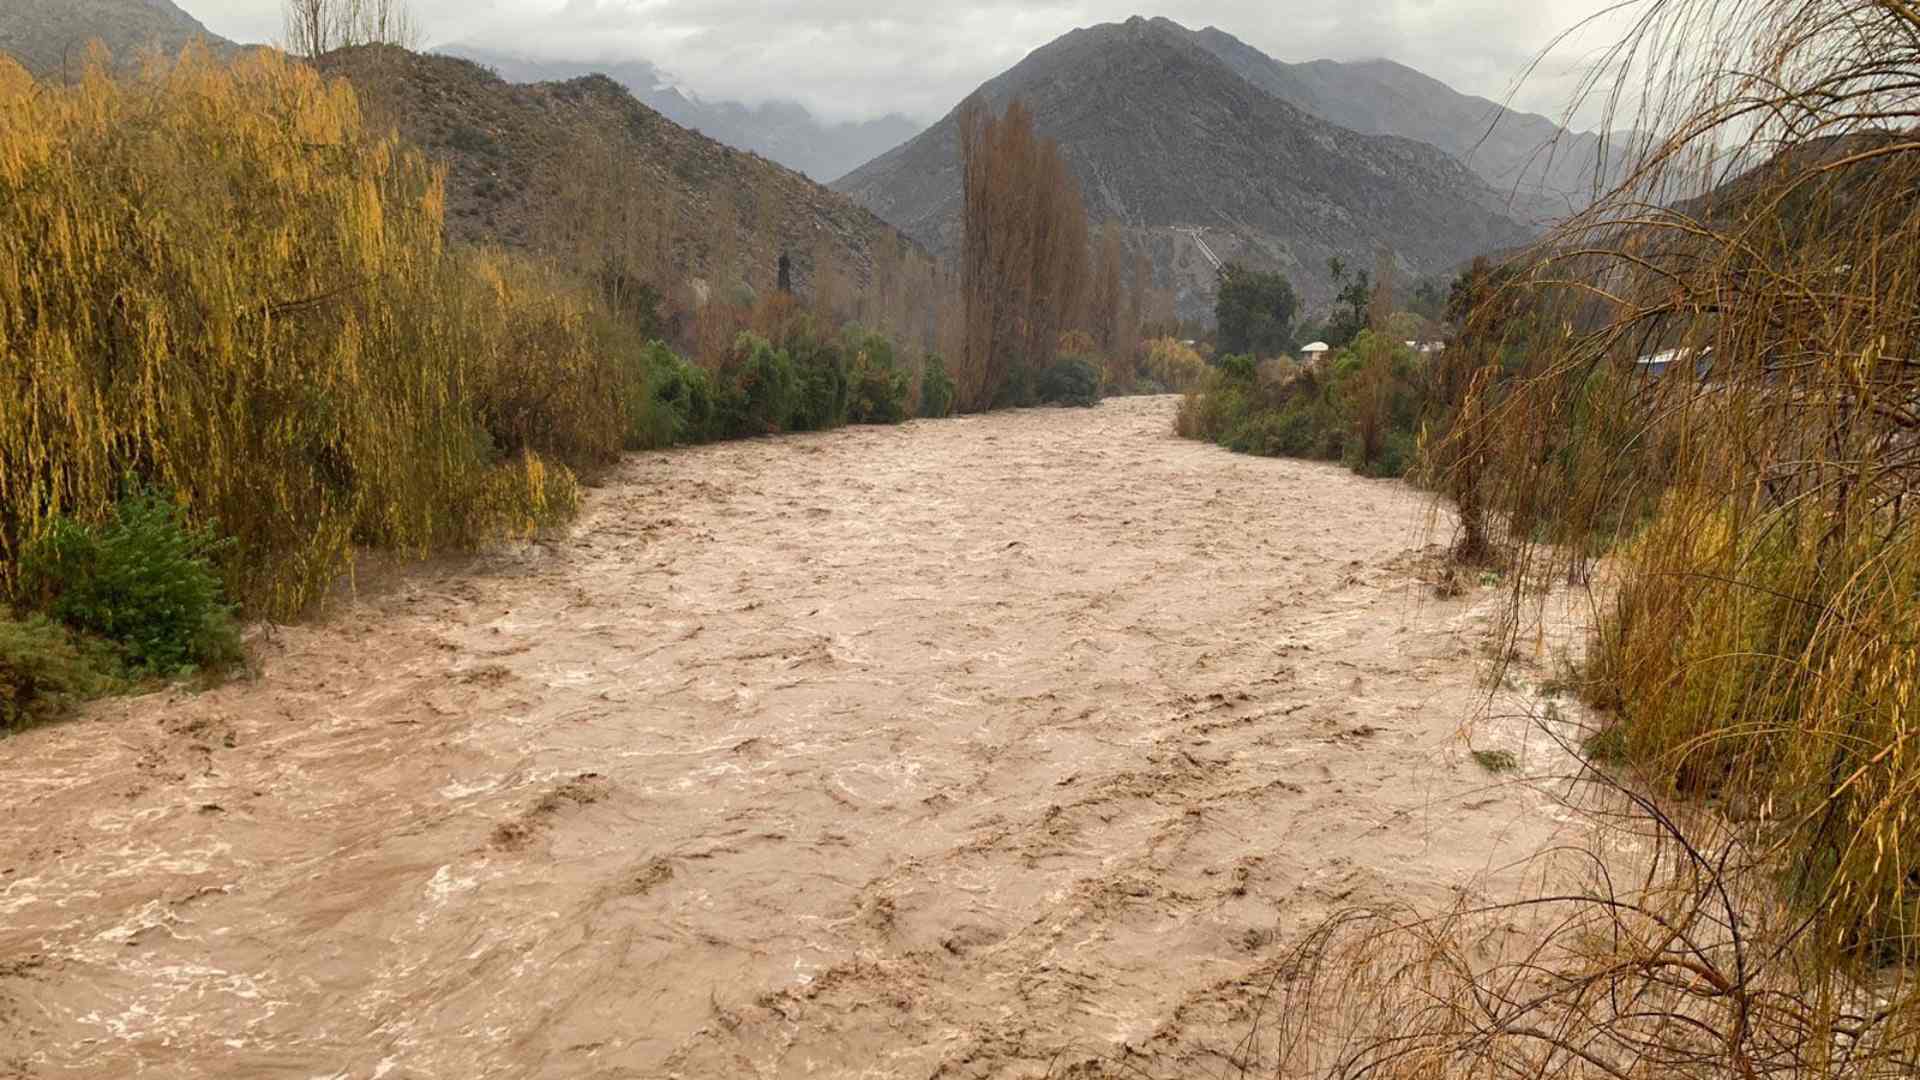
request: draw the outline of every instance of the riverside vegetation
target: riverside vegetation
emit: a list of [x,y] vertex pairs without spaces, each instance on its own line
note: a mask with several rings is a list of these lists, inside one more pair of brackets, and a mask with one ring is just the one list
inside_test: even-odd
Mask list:
[[[1388,274],[1360,274],[1339,293],[1339,305],[1322,331],[1338,348],[1323,356],[1303,361],[1295,359],[1297,301],[1290,283],[1280,274],[1229,265],[1221,271],[1217,308],[1219,360],[1191,384],[1175,423],[1179,435],[1215,442],[1236,452],[1340,461],[1365,476],[1405,476],[1416,464],[1422,427],[1438,413],[1450,370],[1446,357],[1420,353],[1401,337],[1424,321],[1408,312],[1396,312]],[[1456,314],[1466,311],[1486,270],[1484,266],[1454,283],[1451,307]],[[1330,269],[1335,280],[1345,283],[1348,273],[1336,258]]]
[[[930,309],[886,322],[900,297],[869,300],[842,275],[823,279],[811,297],[726,289],[680,320],[678,351],[664,340],[663,297],[686,295],[670,257],[644,265],[584,246],[583,222],[557,219],[532,252],[447,242],[444,172],[420,151],[366,118],[351,86],[266,49],[226,63],[192,50],[117,79],[100,51],[76,83],[42,83],[0,59],[0,349],[13,385],[0,410],[0,730],[55,716],[76,700],[153,678],[217,672],[239,662],[238,618],[289,619],[313,608],[366,550],[414,556],[532,534],[568,520],[597,474],[626,451],[1016,405],[1095,403],[1104,391],[1193,377],[1198,359],[1142,340],[1140,309],[1113,298],[1103,319],[1093,320],[1084,214],[1058,168],[1040,181],[1003,171],[974,201],[982,262]],[[1018,206],[1051,199],[1047,226],[1084,239],[1076,259],[1056,245],[1049,265],[1016,265],[1005,256],[1028,246]],[[1057,155],[1013,106],[996,144],[1003,164]],[[998,335],[1013,323],[1045,327],[1011,347]],[[861,311],[881,313],[878,326],[851,321]],[[598,230],[601,246],[626,234]]]
[[1459,507],[1461,558],[1510,569],[1509,633],[1517,638],[1537,595],[1566,582],[1592,596],[1593,635],[1554,681],[1581,694],[1603,720],[1582,736],[1550,705],[1535,723],[1564,749],[1637,858],[1625,868],[1610,841],[1589,848],[1573,868],[1542,865],[1543,895],[1434,913],[1387,907],[1345,913],[1302,947],[1271,1046],[1286,1069],[1343,1077],[1905,1077],[1920,1071],[1920,837],[1913,820],[1920,803],[1920,534],[1913,511],[1920,477],[1920,120],[1910,92],[1920,74],[1920,14],[1900,0],[1657,0],[1607,59],[1613,71],[1651,72],[1638,129],[1662,132],[1625,183],[1526,256],[1469,275],[1448,360],[1430,375],[1421,474]]

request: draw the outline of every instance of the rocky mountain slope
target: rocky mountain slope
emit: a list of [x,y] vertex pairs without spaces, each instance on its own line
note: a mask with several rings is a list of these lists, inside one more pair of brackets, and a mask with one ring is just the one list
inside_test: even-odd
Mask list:
[[1157,19],[1171,30],[1184,33],[1257,87],[1321,119],[1359,133],[1402,136],[1433,145],[1460,159],[1509,200],[1514,216],[1531,223],[1565,216],[1591,203],[1596,183],[1613,181],[1632,139],[1630,132],[1607,136],[1572,132],[1544,116],[1508,109],[1490,100],[1460,93],[1438,80],[1394,61],[1282,63],[1216,27],[1193,32]]
[[608,76],[631,91],[637,99],[673,121],[735,148],[749,150],[822,182],[833,180],[909,139],[920,130],[920,125],[896,114],[860,123],[830,123],[820,120],[800,104],[777,100],[753,107],[730,101],[707,101],[682,92],[658,68],[644,60],[593,62],[531,59],[477,46],[457,44],[440,47],[433,51],[478,62],[513,83],[561,82],[597,73]]
[[[771,286],[779,251],[792,250],[804,276],[815,252],[826,251],[858,281],[869,277],[877,249],[918,252],[910,240],[851,200],[757,155],[734,149],[673,123],[605,75],[548,84],[513,85],[469,60],[369,46],[337,52],[321,60],[322,71],[350,79],[368,111],[443,162],[448,170],[448,232],[456,239],[534,247],[554,198],[554,185],[574,181],[574,198],[611,201],[638,191],[645,206],[670,208],[676,263],[691,274],[710,273],[715,260],[738,254],[741,274],[755,289]],[[590,176],[588,158],[611,148],[633,151],[634,170],[617,177]]]
[[[1508,216],[1501,195],[1451,154],[1412,139],[1357,133],[1327,122],[1255,86],[1175,23],[1139,19],[1077,30],[1042,48],[977,91],[996,110],[1017,97],[1033,110],[1040,132],[1056,139],[1083,186],[1091,219],[1124,222],[1135,244],[1152,252],[1158,286],[1173,285],[1183,315],[1209,313],[1214,292],[1212,256],[1284,270],[1310,307],[1325,307],[1335,291],[1326,269],[1330,255],[1367,268],[1384,252],[1405,282],[1443,270],[1478,252],[1525,242],[1532,231]],[[933,128],[833,185],[935,250],[950,250],[959,238],[961,199],[957,108]]]
[[36,76],[43,77],[69,69],[77,72],[88,42],[98,39],[122,62],[151,47],[173,53],[195,39],[223,48],[231,46],[169,0],[0,0],[0,51],[11,55]]

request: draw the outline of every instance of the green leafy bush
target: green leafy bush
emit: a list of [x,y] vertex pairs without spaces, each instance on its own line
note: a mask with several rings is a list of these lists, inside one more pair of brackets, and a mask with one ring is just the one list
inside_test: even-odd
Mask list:
[[0,733],[13,732],[55,718],[74,703],[109,691],[119,682],[112,673],[115,659],[99,646],[79,638],[63,626],[39,615],[18,621],[0,610]]
[[652,369],[654,399],[670,414],[673,445],[695,444],[721,437],[720,396],[712,376],[704,369],[680,358],[662,345],[656,345],[656,363]]
[[238,631],[210,557],[223,546],[208,530],[190,527],[179,507],[158,493],[145,492],[122,498],[106,522],[88,524],[58,517],[26,553],[22,564],[24,593],[67,627],[97,635],[119,648],[131,673],[163,675],[228,666],[242,657]]
[[795,374],[795,394],[792,414],[787,425],[787,430],[798,431],[824,430],[840,426],[847,422],[850,406],[850,374],[846,354],[837,343],[819,334],[808,320],[789,334],[786,346]]
[[854,326],[847,330],[847,349],[851,357],[852,381],[848,418],[851,423],[894,424],[908,419],[908,398],[911,387],[911,375],[897,364],[892,344],[885,336]]
[[685,441],[685,414],[668,395],[677,392],[685,394],[681,361],[665,344],[653,340],[622,358],[622,405],[626,418],[627,432],[624,446],[629,450],[647,450],[664,448]]
[[945,366],[944,360],[937,354],[929,354],[925,359],[921,382],[921,397],[919,415],[926,418],[942,418],[950,414],[954,398],[955,386]]
[[1100,399],[1101,371],[1095,364],[1081,357],[1063,357],[1039,373],[1035,386],[1035,392],[1040,403],[1084,407],[1095,406]]
[[737,371],[739,391],[737,420],[725,434],[729,436],[750,436],[780,432],[791,417],[796,396],[794,370],[790,357],[763,338],[750,332],[743,332],[736,341],[733,352],[733,364]]

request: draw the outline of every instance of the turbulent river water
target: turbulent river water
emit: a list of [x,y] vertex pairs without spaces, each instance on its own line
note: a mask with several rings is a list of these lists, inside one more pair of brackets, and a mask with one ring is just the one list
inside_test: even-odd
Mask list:
[[[1551,804],[1480,769],[1467,754],[1495,589],[1442,600],[1421,579],[1437,535],[1423,495],[1327,465],[1236,456],[1171,435],[1172,399],[1124,399],[1090,410],[1025,412],[746,442],[628,458],[565,535],[479,558],[413,568],[310,624],[257,635],[260,676],[205,693],[171,692],[93,706],[79,720],[0,741],[0,1076],[341,1078],[937,1076],[1222,1075],[1294,939],[1332,909],[1382,898],[1444,901],[1542,846],[1556,825]],[[1473,743],[1525,752],[1522,725],[1484,721]]]

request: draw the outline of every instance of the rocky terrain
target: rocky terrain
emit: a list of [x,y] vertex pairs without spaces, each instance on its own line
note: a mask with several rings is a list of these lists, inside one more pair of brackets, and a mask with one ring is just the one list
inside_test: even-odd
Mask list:
[[643,59],[588,62],[536,59],[473,45],[455,44],[436,48],[435,52],[475,61],[514,83],[562,82],[592,74],[604,74],[623,85],[642,102],[678,124],[733,147],[749,150],[821,182],[831,181],[913,137],[921,126],[897,114],[860,122],[827,123],[796,102],[773,100],[752,107],[734,101],[707,101],[672,85],[667,75]]
[[64,71],[78,72],[88,42],[98,40],[112,51],[117,61],[128,62],[148,48],[174,53],[191,41],[201,40],[217,48],[229,48],[233,44],[211,33],[198,21],[169,0],[7,0],[0,4],[0,51],[11,55],[39,78]]
[[1321,60],[1298,64],[1282,63],[1216,27],[1190,32],[1190,37],[1255,86],[1323,120],[1362,134],[1395,135],[1430,144],[1460,159],[1507,200],[1511,214],[1524,223],[1537,224],[1566,216],[1590,205],[1597,187],[1619,179],[1621,162],[1633,147],[1633,133],[1598,134],[1569,131],[1549,118],[1510,109],[1490,100],[1460,93],[1440,81],[1404,65],[1383,59],[1349,62]]
[[[876,244],[915,250],[896,230],[853,201],[767,159],[687,130],[636,99],[627,89],[603,74],[560,83],[512,84],[472,61],[383,47],[343,49],[320,60],[321,70],[352,81],[367,111],[448,166],[448,230],[455,239],[529,247],[538,239],[541,215],[552,205],[555,185],[584,184],[580,198],[614,200],[636,194],[646,206],[669,205],[678,223],[676,257],[688,272],[704,273],[727,244],[742,254],[750,285],[769,288],[780,249],[794,249],[797,259],[824,246],[855,276],[870,274]],[[585,175],[586,160],[611,148],[631,152],[633,171],[617,177]],[[731,238],[720,232],[729,219],[734,226]]]
[[[1194,242],[1196,234],[1217,257],[1285,271],[1309,306],[1328,304],[1335,290],[1325,268],[1330,255],[1358,267],[1372,267],[1384,250],[1406,282],[1446,270],[1476,253],[1525,242],[1533,232],[1507,214],[1507,200],[1457,158],[1431,145],[1401,137],[1361,134],[1320,119],[1254,85],[1173,22],[1138,19],[1077,30],[1042,48],[977,91],[996,110],[1017,97],[1033,110],[1039,130],[1057,141],[1083,185],[1090,219],[1121,221],[1153,253],[1158,286],[1174,286],[1183,315],[1206,314],[1212,304],[1213,268]],[[952,250],[961,229],[957,109],[926,132],[833,185],[934,250]]]

